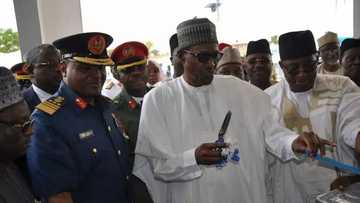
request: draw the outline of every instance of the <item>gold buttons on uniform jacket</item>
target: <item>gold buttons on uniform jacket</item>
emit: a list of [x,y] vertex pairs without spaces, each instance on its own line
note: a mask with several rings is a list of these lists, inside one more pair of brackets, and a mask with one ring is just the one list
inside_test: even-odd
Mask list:
[[108,126],[108,131],[111,132],[111,128],[112,127]]

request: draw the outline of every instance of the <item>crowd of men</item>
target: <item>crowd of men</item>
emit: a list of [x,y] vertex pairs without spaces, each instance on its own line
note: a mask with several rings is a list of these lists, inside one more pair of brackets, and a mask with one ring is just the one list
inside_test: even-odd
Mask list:
[[[356,167],[360,165],[360,39],[347,38],[340,45],[336,33],[329,32],[317,40],[318,50],[312,32],[308,30],[283,33],[279,38],[280,65],[285,77],[281,82],[273,80],[273,62],[268,40],[260,39],[249,42],[245,58],[241,57],[237,49],[228,44],[218,42],[215,25],[206,18],[195,18],[179,23],[175,34],[170,37],[170,60],[174,68],[174,79],[162,80],[160,65],[149,58],[149,51],[143,43],[135,41],[125,42],[119,45],[108,56],[107,47],[114,41],[110,35],[98,32],[82,33],[64,37],[49,44],[42,44],[29,51],[24,57],[24,61],[9,69],[0,66],[0,202],[19,203],[41,202],[56,203],[152,203],[200,203],[239,202],[260,203],[315,202],[318,196],[334,189],[345,190],[360,181],[358,174],[353,174],[340,168],[322,164],[316,159],[325,157]],[[110,67],[113,78],[107,81],[105,67]]]

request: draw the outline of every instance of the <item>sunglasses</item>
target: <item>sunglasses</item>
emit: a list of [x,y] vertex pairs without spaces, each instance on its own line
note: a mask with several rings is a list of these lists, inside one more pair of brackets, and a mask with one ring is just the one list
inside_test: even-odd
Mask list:
[[307,74],[310,73],[312,73],[316,71],[317,63],[319,61],[315,60],[311,60],[313,61],[310,61],[302,63],[298,63],[284,64],[283,62],[283,65],[285,69],[288,74],[294,76],[300,73],[300,67],[302,67],[303,72]]
[[192,52],[188,50],[184,50],[184,52],[191,55],[196,58],[197,58],[198,61],[202,63],[206,63],[210,60],[211,60],[217,63],[221,58],[222,56],[223,55],[219,52],[200,52],[198,53]]

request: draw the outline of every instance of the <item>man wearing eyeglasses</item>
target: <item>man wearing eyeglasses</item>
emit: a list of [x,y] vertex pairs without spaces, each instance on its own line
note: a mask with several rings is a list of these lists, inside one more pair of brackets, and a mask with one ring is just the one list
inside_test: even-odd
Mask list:
[[35,111],[32,115],[33,121],[33,138],[27,154],[29,168],[34,190],[38,196],[50,203],[71,203],[128,202],[128,178],[130,170],[128,156],[128,147],[124,137],[115,123],[113,116],[112,103],[108,98],[101,96],[101,90],[106,78],[105,66],[114,64],[108,56],[106,48],[110,45],[113,40],[111,36],[104,33],[93,32],[73,35],[56,40],[53,44],[60,50],[66,65],[62,70],[64,77],[56,96],[51,98],[37,106]]
[[60,70],[62,65],[61,60],[61,56],[59,52],[53,45],[47,44],[43,44],[34,48],[28,52],[25,56],[26,65],[26,70],[32,77],[33,82],[32,86],[26,89],[23,93],[25,100],[29,106],[31,113],[38,104],[45,101],[54,95],[58,89],[62,79],[62,75]]
[[[148,79],[145,68],[148,62],[148,49],[143,43],[134,41],[126,42],[116,47],[112,53],[111,57],[115,64],[112,68],[112,71],[115,77],[123,84],[123,88],[120,94],[114,98],[115,114],[116,120],[119,126],[123,129],[123,133],[127,136],[130,149],[130,166],[132,170],[134,159],[134,154],[138,132],[139,122],[143,98],[149,89],[147,86]],[[129,182],[130,187],[134,202],[143,203],[152,202],[148,192],[144,183],[136,177],[131,176]]]
[[14,163],[15,160],[24,155],[27,149],[32,131],[29,119],[30,112],[24,100],[19,87],[11,71],[4,67],[0,67],[0,148],[0,202],[17,203],[32,203],[36,202],[29,186],[20,172],[18,168]]
[[[360,90],[349,78],[341,76],[317,74],[317,68],[318,56],[316,50],[315,42],[311,30],[285,33],[279,37],[280,65],[283,71],[286,80],[281,81],[277,84],[265,90],[271,97],[272,103],[279,110],[281,117],[280,118],[282,125],[296,132],[301,133],[313,131],[321,138],[337,143],[337,147],[329,147],[325,149],[327,157],[333,158],[354,165],[353,161],[349,162],[343,149],[348,142],[355,143],[354,138],[359,134],[360,128]],[[330,188],[331,183],[340,173],[332,168],[324,166],[315,161],[302,160],[283,162],[278,159],[273,157],[269,164],[270,170],[270,182],[268,188],[274,202],[314,202],[317,195],[327,192]]]
[[261,39],[256,41],[250,41],[247,46],[247,49],[245,61],[245,70],[249,78],[251,84],[252,84],[263,90],[264,90],[272,85],[271,79],[272,67],[272,61],[270,47],[268,41],[265,39]]
[[[179,44],[179,56],[184,68],[184,73],[181,77],[166,82],[150,91],[144,98],[136,147],[133,173],[146,183],[154,201],[161,203],[169,202],[176,203],[255,202],[266,202],[264,161],[266,145],[276,154],[284,160],[295,158],[294,152],[302,153],[305,149],[310,150],[313,155],[318,148],[327,142],[310,133],[299,136],[295,133],[279,125],[273,118],[270,99],[264,92],[247,83],[232,76],[213,75],[219,56],[215,25],[206,18],[195,18],[180,23],[177,28],[177,33]],[[224,118],[228,111],[233,112],[230,120]],[[228,152],[240,155],[229,159]],[[221,142],[221,131],[226,132]]]
[[318,66],[317,71],[320,74],[328,74],[343,75],[343,69],[340,64],[339,61],[339,57],[340,53],[338,36],[336,33],[332,32],[327,32],[317,40],[319,49],[319,53],[322,60],[322,63]]

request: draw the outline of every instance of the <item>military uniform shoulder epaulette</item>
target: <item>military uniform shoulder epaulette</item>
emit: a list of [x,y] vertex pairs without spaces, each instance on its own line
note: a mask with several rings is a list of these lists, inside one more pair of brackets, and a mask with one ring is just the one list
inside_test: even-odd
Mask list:
[[64,98],[60,96],[59,96],[48,99],[48,100],[43,102],[36,106],[36,110],[37,109],[50,115],[52,115],[62,107],[64,103]]

